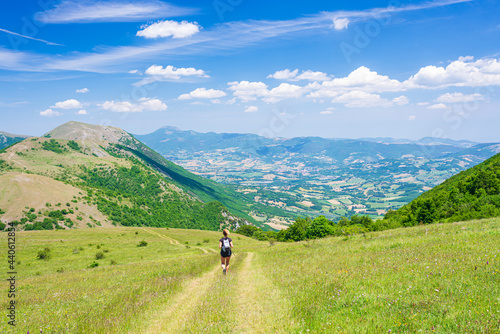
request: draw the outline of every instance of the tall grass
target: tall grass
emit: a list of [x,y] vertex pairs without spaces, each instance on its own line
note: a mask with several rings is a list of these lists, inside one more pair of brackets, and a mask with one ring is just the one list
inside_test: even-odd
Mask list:
[[500,325],[500,225],[498,218],[480,221],[455,224],[435,225],[381,232],[350,238],[330,238],[308,243],[275,246],[263,252],[264,267],[276,285],[293,304],[293,317],[302,324],[302,331],[360,333],[392,332],[489,333],[498,332]]

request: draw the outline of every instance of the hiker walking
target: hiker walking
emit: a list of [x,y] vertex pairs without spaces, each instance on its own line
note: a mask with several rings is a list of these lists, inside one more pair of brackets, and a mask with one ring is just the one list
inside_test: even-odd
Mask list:
[[232,252],[231,253],[231,248],[234,247],[232,241],[232,239],[228,237],[229,233],[228,229],[224,229],[223,232],[224,237],[219,240],[219,247],[221,250],[220,255],[221,253],[221,265],[223,270],[223,274],[226,275],[226,273],[229,268],[229,264]]

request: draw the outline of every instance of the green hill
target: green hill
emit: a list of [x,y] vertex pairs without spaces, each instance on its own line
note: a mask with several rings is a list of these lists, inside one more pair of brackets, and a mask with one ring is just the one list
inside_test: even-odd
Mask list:
[[474,167],[455,175],[436,187],[424,193],[416,199],[396,211],[389,211],[386,215],[383,222],[393,226],[413,226],[419,224],[427,224],[437,222],[451,222],[500,216],[500,153]]
[[4,221],[16,220],[27,229],[48,229],[52,228],[119,225],[193,228],[215,230],[225,227],[235,228],[252,220],[241,209],[243,205],[238,202],[238,194],[220,185],[197,176],[166,160],[121,129],[74,122],[69,122],[48,133],[42,138],[29,138],[10,147],[0,154],[0,187],[5,190],[0,195],[0,212]]

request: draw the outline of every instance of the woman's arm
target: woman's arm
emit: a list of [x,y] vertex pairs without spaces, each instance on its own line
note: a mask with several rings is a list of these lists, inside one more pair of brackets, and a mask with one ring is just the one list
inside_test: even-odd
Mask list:
[[232,241],[230,243],[230,247],[233,248],[234,247]]
[[219,242],[219,248],[222,248],[222,242]]

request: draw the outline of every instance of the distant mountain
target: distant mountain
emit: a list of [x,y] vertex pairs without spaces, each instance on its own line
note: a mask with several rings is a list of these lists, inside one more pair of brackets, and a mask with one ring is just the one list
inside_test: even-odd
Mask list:
[[75,122],[69,122],[51,131],[41,138],[34,137],[20,142],[0,154],[0,217],[6,221],[18,220],[27,229],[44,229],[77,226],[115,225],[136,226],[163,226],[217,230],[224,227],[234,228],[253,220],[243,209],[245,205],[243,196],[229,188],[191,173],[164,158],[121,129]]
[[407,226],[437,222],[451,222],[500,216],[500,153],[479,164],[459,173],[432,189],[424,193],[414,200],[395,211],[389,211],[384,218],[388,225]]
[[0,150],[1,150],[13,144],[23,140],[31,136],[21,135],[11,134],[9,133],[0,131]]
[[459,147],[468,148],[476,145],[480,143],[464,140],[453,140],[445,138],[427,137],[422,138],[417,140],[405,139],[398,139],[387,137],[378,137],[374,138],[359,138],[359,140],[366,141],[381,143],[390,144],[409,144],[432,145],[449,145]]
[[[134,135],[139,139],[161,154],[168,157],[178,155],[179,151],[185,151],[191,153],[202,151],[211,151],[235,148],[243,156],[257,156],[264,159],[269,159],[284,154],[324,155],[333,159],[337,162],[350,161],[354,160],[372,162],[384,159],[398,159],[404,156],[411,155],[415,157],[434,158],[459,152],[472,143],[464,141],[458,142],[447,140],[434,143],[431,149],[420,143],[388,143],[382,140],[329,139],[317,137],[300,137],[288,139],[282,138],[267,138],[253,134],[219,133],[200,133],[192,131],[183,131],[173,127],[164,127],[148,135]],[[423,138],[421,142],[428,142]],[[449,143],[456,143],[455,147]]]
[[444,156],[445,158],[449,157],[456,158],[469,159],[473,159],[478,157],[484,159],[489,158],[496,154],[500,153],[500,143],[485,143],[481,144],[478,144],[467,149],[454,153]]

